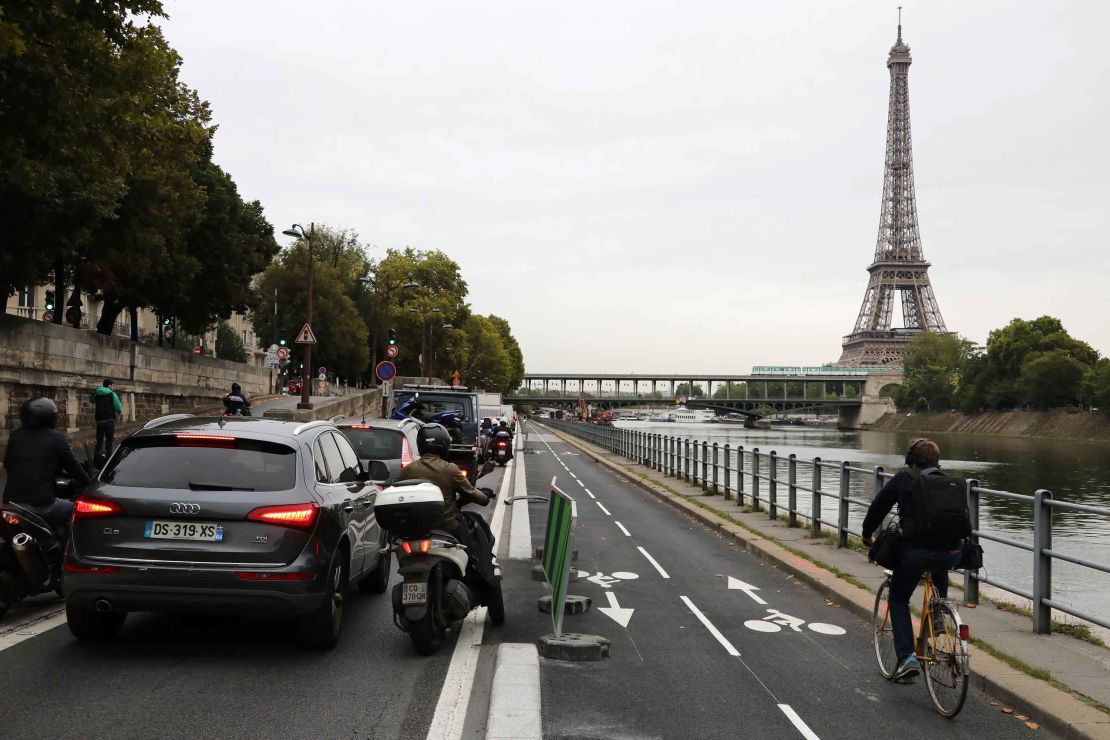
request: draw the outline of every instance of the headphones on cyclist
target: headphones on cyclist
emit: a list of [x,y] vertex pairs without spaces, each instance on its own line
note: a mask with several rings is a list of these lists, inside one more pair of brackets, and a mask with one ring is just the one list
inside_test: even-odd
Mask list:
[[913,466],[913,454],[918,445],[925,441],[922,437],[911,442],[911,444],[906,453],[904,461],[906,466]]

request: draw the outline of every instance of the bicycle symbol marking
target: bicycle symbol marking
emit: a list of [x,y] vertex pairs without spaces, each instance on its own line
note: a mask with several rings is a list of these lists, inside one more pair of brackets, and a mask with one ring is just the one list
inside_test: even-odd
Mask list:
[[[802,626],[806,624],[805,620],[786,614],[776,609],[767,608],[768,616],[760,620],[748,620],[744,622],[744,626],[754,631],[766,633],[774,633],[782,631],[783,627],[788,627],[795,632],[802,632]],[[840,636],[846,634],[846,630],[836,625],[816,622],[808,624],[808,628],[816,633],[833,636]]]
[[585,579],[602,587],[607,589],[612,587],[612,585],[621,581],[626,581],[638,579],[638,574],[627,572],[615,572],[610,575],[606,575],[602,572],[597,572],[595,575],[588,571],[578,571],[579,577]]

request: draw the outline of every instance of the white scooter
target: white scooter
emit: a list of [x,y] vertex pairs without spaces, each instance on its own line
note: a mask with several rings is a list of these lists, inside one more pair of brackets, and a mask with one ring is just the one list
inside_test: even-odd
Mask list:
[[[449,533],[431,527],[442,519],[444,507],[443,496],[438,486],[426,480],[410,480],[393,484],[377,496],[374,509],[377,520],[390,534],[390,550],[396,553],[403,582],[393,587],[392,604],[395,625],[409,634],[415,648],[422,655],[433,655],[439,648],[447,629],[461,621],[473,609],[485,604],[492,625],[502,625],[505,616],[500,570],[494,558],[494,586],[489,585],[481,575],[468,568],[470,561],[465,546]],[[481,518],[477,513],[460,512],[463,518]],[[491,489],[482,489],[492,499],[496,496]],[[484,522],[475,526],[484,527]]]

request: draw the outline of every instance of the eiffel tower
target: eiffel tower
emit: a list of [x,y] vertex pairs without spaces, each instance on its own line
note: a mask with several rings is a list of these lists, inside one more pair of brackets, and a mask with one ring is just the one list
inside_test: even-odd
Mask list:
[[[898,38],[889,55],[890,89],[881,217],[873,263],[868,268],[870,277],[854,329],[843,341],[843,352],[838,364],[845,366],[900,366],[906,343],[922,331],[947,332],[928,277],[929,262],[924,259],[920,240],[913,175],[908,82],[908,70],[911,63],[910,49],[902,40],[901,13],[899,8]],[[892,311],[896,292],[900,294],[904,328],[891,328]]]

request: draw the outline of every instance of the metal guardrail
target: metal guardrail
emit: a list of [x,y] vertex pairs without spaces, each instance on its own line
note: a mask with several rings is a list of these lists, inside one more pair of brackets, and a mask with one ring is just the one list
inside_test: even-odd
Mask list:
[[[867,509],[871,501],[851,495],[853,479],[869,481],[876,494],[893,475],[880,466],[869,468],[820,459],[800,460],[793,454],[783,458],[773,450],[769,452],[661,434],[561,420],[546,419],[542,422],[648,467],[743,505],[749,500],[754,511],[766,510],[770,519],[778,518],[781,509],[791,526],[799,526],[798,519],[805,519],[814,537],[820,535],[825,527],[836,533],[837,547],[848,547],[850,535],[860,539],[863,534],[849,526],[851,506]],[[1031,495],[983,488],[976,479],[967,480],[967,495],[973,530],[973,541],[986,540],[1033,554],[1032,591],[1005,583],[976,571],[961,571],[965,577],[965,600],[973,605],[979,602],[979,583],[985,583],[1032,601],[1033,632],[1045,634],[1051,633],[1053,609],[1110,629],[1110,617],[1095,615],[1053,598],[1052,587],[1053,562],[1058,560],[1110,575],[1110,565],[1053,549],[1053,511],[1069,511],[1110,518],[1110,508],[1054,500],[1050,491],[1040,488]],[[980,529],[980,503],[992,499],[1004,499],[1032,504],[1032,545]],[[804,512],[798,505],[797,492],[810,493],[810,509]],[[825,512],[824,499],[835,500],[836,511]],[[799,482],[799,469],[808,474],[809,486]],[[784,505],[779,495],[781,486],[785,486],[787,498]]]

